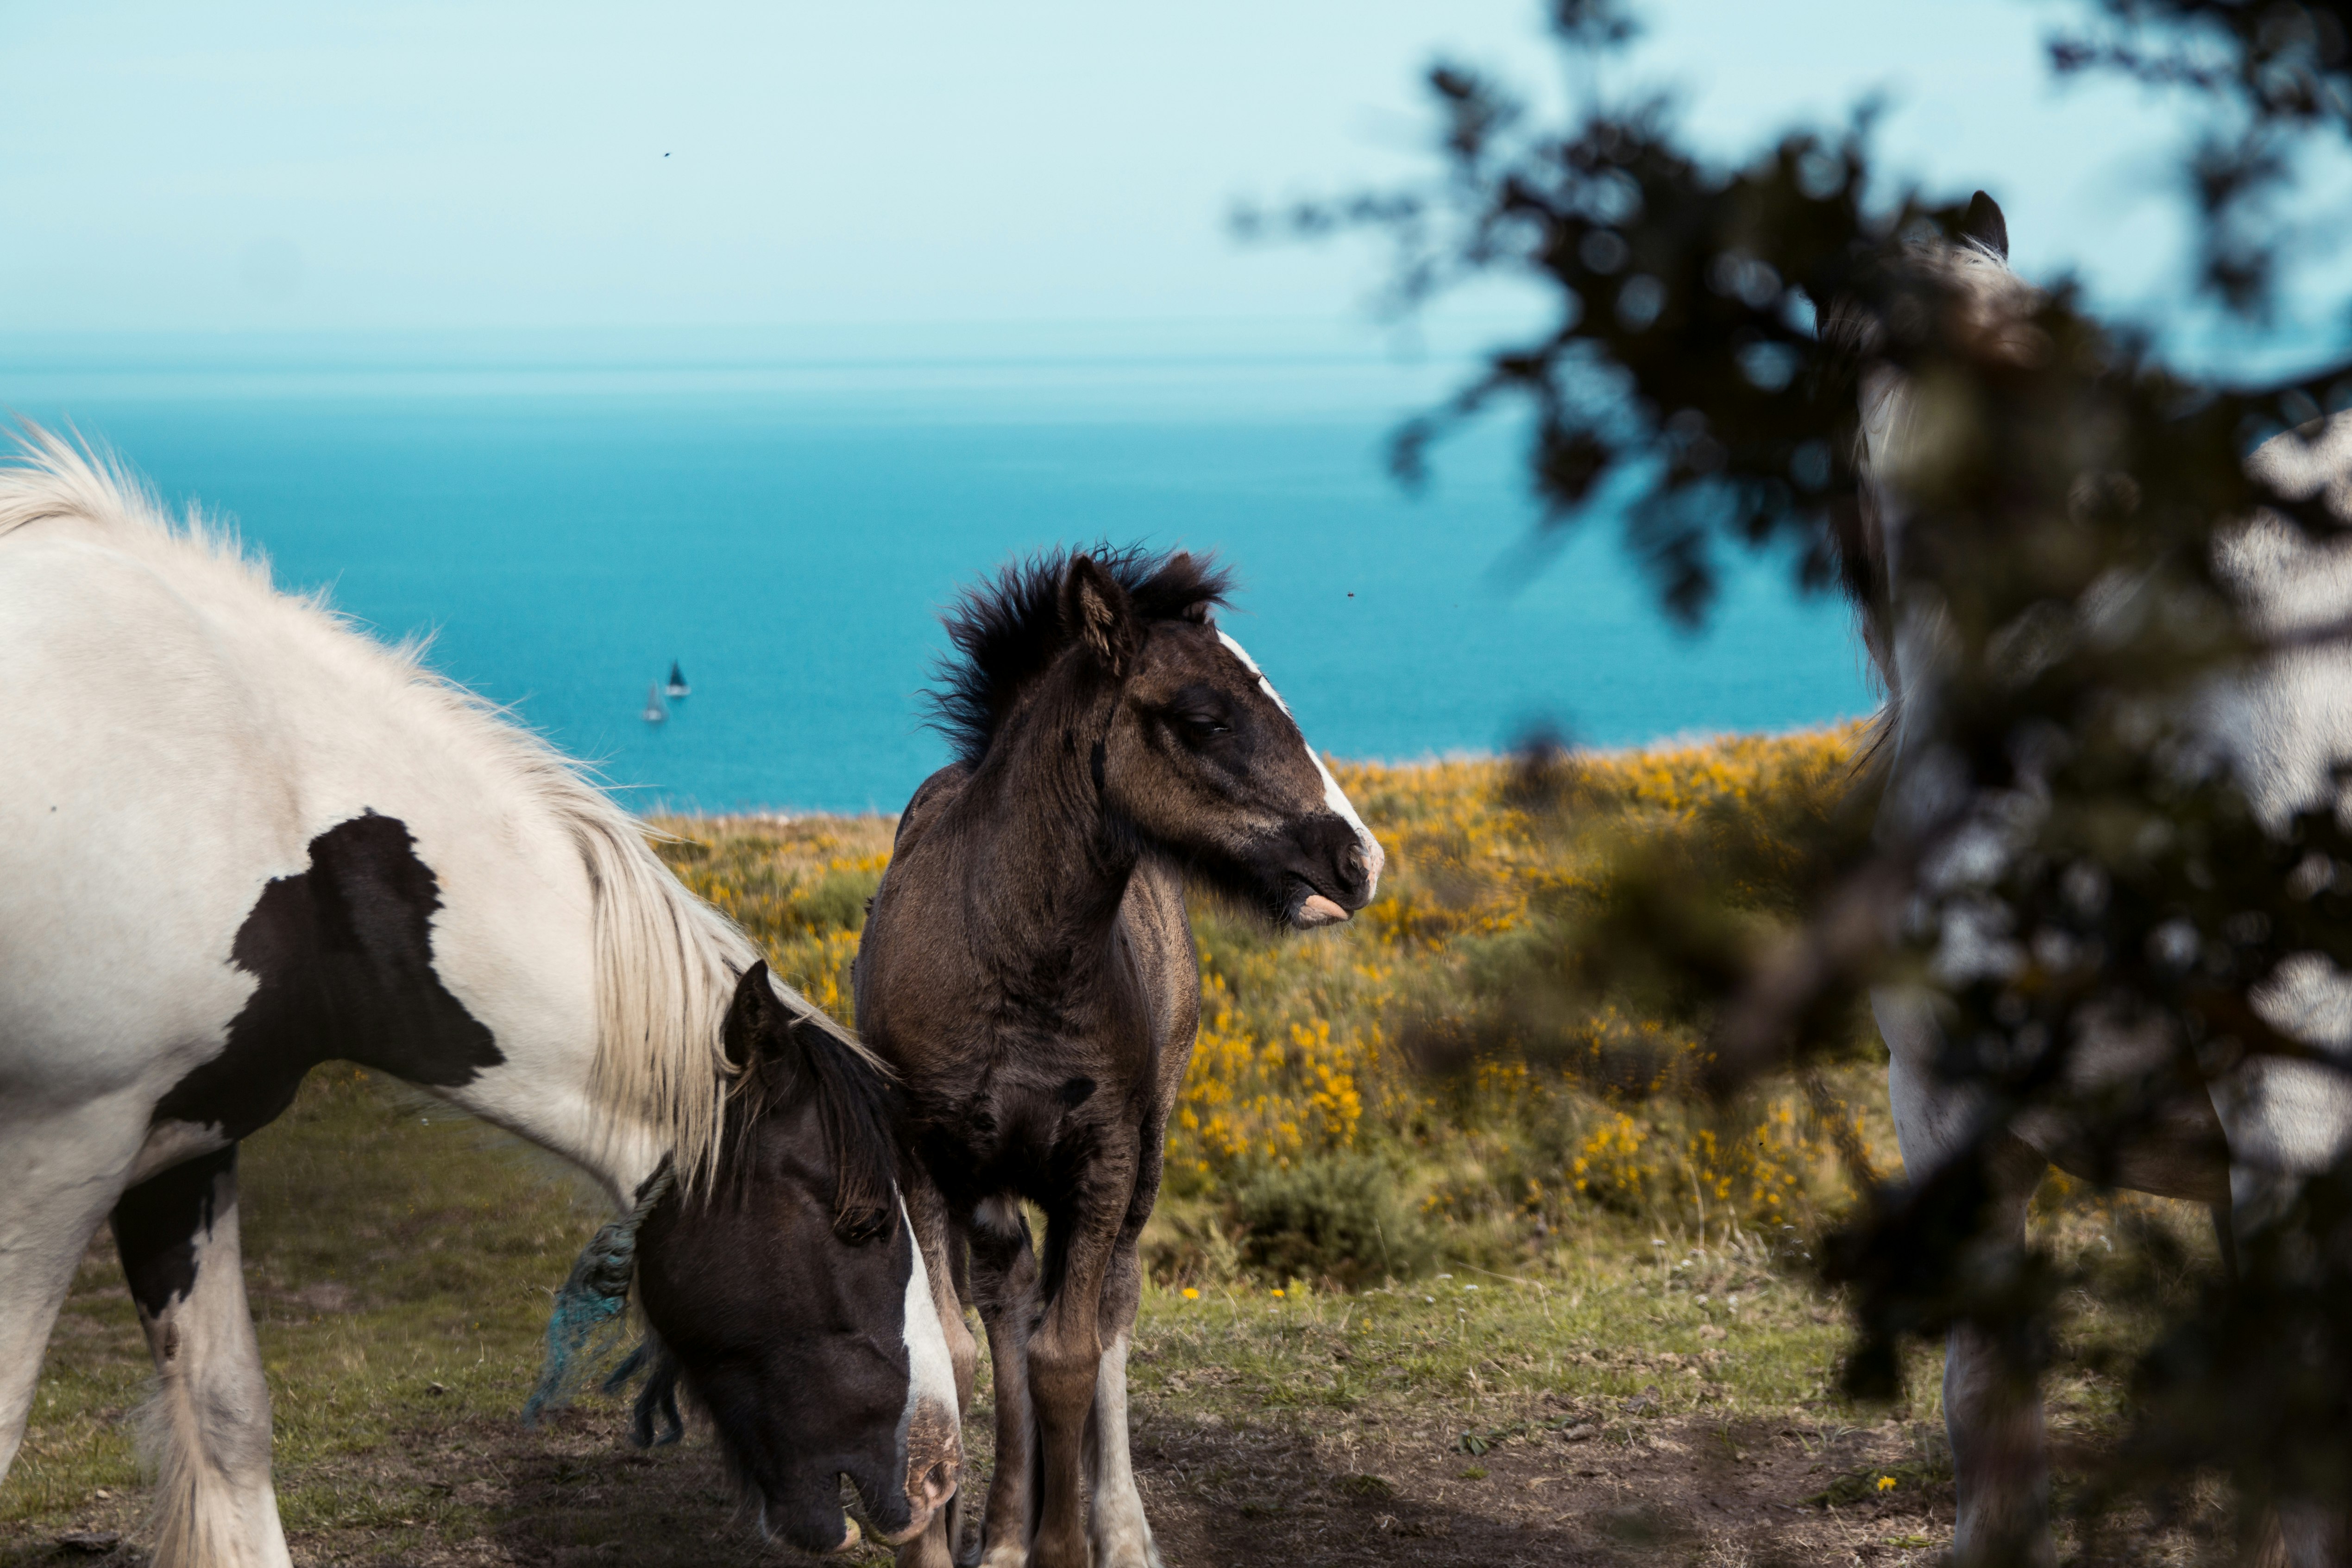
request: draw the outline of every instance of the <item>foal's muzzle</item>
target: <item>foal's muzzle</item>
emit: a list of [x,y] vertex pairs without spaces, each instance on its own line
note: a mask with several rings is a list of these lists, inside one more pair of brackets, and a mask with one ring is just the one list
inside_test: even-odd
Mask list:
[[1375,844],[1368,852],[1364,840],[1348,821],[1328,813],[1311,819],[1292,836],[1297,858],[1297,876],[1303,892],[1287,913],[1291,925],[1307,929],[1341,922],[1370,901],[1383,858]]

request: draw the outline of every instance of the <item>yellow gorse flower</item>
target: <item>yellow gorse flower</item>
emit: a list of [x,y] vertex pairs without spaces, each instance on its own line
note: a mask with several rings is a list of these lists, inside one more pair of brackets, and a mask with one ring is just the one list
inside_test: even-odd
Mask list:
[[[1505,1055],[1473,1062],[1458,1091],[1423,1079],[1392,1043],[1398,1005],[1420,999],[1433,978],[1462,973],[1472,948],[1600,891],[1606,868],[1579,823],[1618,836],[1675,831],[1708,813],[1832,796],[1851,773],[1860,725],[1795,735],[1738,738],[1570,759],[1561,792],[1536,798],[1514,788],[1519,764],[1506,759],[1454,759],[1397,767],[1335,763],[1332,770],[1391,856],[1380,897],[1351,923],[1307,938],[1220,937],[1216,919],[1195,911],[1203,942],[1199,1020],[1191,1062],[1166,1130],[1170,1180],[1207,1188],[1248,1168],[1371,1147],[1404,1148],[1437,1175],[1422,1208],[1458,1219],[1490,1211],[1555,1216],[1573,1204],[1778,1226],[1796,1220],[1835,1176],[1839,1142],[1865,1152],[1856,1110],[1786,1092],[1752,1098],[1737,1118],[1704,1110],[1696,1093],[1707,1065],[1703,1042],[1678,1026],[1603,1007],[1565,1026],[1566,1058],[1539,1066]],[[888,862],[891,818],[679,819],[655,825],[662,856],[690,889],[751,933],[782,975],[829,1013],[854,1026],[851,978],[866,908]],[[1643,1063],[1647,1082],[1621,1081],[1625,1062]]]

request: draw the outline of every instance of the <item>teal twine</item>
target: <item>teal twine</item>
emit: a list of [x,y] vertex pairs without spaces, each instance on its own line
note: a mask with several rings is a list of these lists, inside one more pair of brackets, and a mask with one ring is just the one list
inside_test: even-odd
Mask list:
[[556,1293],[546,1334],[545,1360],[541,1376],[522,1411],[522,1425],[533,1427],[545,1408],[562,1405],[589,1372],[576,1363],[591,1340],[615,1323],[626,1309],[639,1226],[674,1184],[673,1171],[667,1161],[641,1190],[632,1213],[601,1226],[575,1262],[564,1284]]

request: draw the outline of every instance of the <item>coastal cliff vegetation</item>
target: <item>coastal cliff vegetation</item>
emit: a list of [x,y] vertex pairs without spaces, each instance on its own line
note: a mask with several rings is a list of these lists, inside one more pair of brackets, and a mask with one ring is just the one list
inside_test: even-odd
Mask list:
[[[1592,753],[1338,768],[1391,858],[1378,901],[1347,926],[1293,935],[1207,902],[1194,910],[1202,964],[1202,1034],[1175,1118],[1131,1364],[1139,1467],[1171,1561],[1212,1560],[1244,1537],[1254,1562],[1325,1562],[1334,1540],[1430,1563],[1487,1562],[1577,1541],[1593,1562],[1645,1563],[1744,1541],[1822,1562],[1876,1546],[1889,1562],[1927,1561],[1948,1532],[1952,1493],[1933,1352],[1909,1352],[1905,1398],[1859,1406],[1838,1388],[1843,1313],[1819,1280],[1822,1243],[1853,1203],[1856,1167],[1895,1173],[1875,1037],[1857,1016],[1849,1057],[1711,1098],[1703,1008],[1625,957],[1633,928],[1727,952],[1786,932],[1819,845],[1846,830],[1862,731],[1848,729]],[[281,1509],[302,1560],[367,1564],[481,1562],[483,1542],[532,1563],[619,1551],[647,1564],[772,1562],[729,1522],[726,1478],[707,1438],[646,1453],[626,1445],[626,1399],[591,1394],[528,1432],[513,1420],[537,1373],[550,1294],[607,1210],[553,1161],[411,1089],[340,1066],[312,1073],[289,1113],[247,1142],[240,1159],[247,1277],[273,1393]],[[53,1563],[75,1542],[134,1539],[146,1505],[135,1453],[136,1409],[152,1369],[119,1268],[101,1239],[75,1277],[21,1456],[0,1496],[0,1564]],[[864,909],[887,863],[893,823],[877,817],[670,819],[654,825],[680,875],[756,934],[781,972],[845,1019]],[[2172,1205],[2074,1191],[2053,1176],[2036,1207],[2036,1229],[2074,1269],[2196,1289],[2200,1217]],[[2054,1428],[2072,1441],[2111,1438],[2147,1314],[2085,1308],[2050,1372]],[[985,1364],[967,1444],[985,1474],[992,1393]]]
[[[1861,726],[1675,743],[1627,752],[1333,765],[1391,858],[1377,900],[1344,927],[1307,935],[1274,931],[1252,914],[1198,899],[1192,915],[1202,959],[1201,1026],[1192,1067],[1168,1131],[1168,1184],[1148,1251],[1162,1284],[1255,1275],[1349,1285],[1415,1275],[1454,1260],[1502,1268],[1541,1259],[1601,1225],[1803,1247],[1849,1196],[1853,1173],[1892,1162],[1874,1037],[1857,1018],[1853,1058],[1718,1099],[1706,1093],[1706,1016],[1671,989],[1603,962],[1626,920],[1658,917],[1659,889],[1706,884],[1713,942],[1769,942],[1795,906],[1811,847],[1839,827],[1866,734]],[[753,933],[780,972],[827,1010],[854,1024],[850,975],[866,905],[888,862],[892,818],[770,816],[661,819],[661,853],[688,884]]]

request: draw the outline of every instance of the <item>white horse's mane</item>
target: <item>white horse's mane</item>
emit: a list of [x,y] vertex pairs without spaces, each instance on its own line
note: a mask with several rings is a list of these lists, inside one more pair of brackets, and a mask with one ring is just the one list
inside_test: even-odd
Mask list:
[[[1885,745],[1903,726],[1905,691],[1889,593],[1901,536],[1900,496],[1906,468],[1919,458],[1918,408],[1907,378],[1880,357],[1885,323],[1849,301],[1840,301],[1823,321],[1822,338],[1860,362],[1859,419],[1853,457],[1862,479],[1862,535],[1846,546],[1860,552],[1862,571],[1847,573],[1859,631],[1884,700],[1862,752],[1864,758],[1884,763],[1892,753]],[[1955,241],[1939,238],[1906,240],[1900,248],[1898,264],[1935,281],[1958,320],[1949,323],[1958,336],[1972,338],[1979,353],[2031,360],[2045,348],[2032,320],[2042,299],[2042,291],[2014,272],[2000,251],[1975,237]]]
[[[2014,357],[2029,361],[2043,348],[2031,319],[2042,300],[2039,289],[2014,272],[2000,253],[1979,240],[1934,240],[1906,242],[1901,252],[1901,266],[1939,284],[1958,319],[1950,324],[1955,336],[1974,340],[1979,350],[1991,357]],[[1913,402],[1903,378],[1882,365],[1865,372],[1862,399],[1859,459],[1874,486],[1897,480],[1916,439]],[[1829,330],[1867,363],[1876,356],[1879,325],[1854,312],[1841,312]]]
[[[754,943],[727,918],[687,889],[653,854],[644,825],[595,786],[578,764],[498,707],[424,665],[422,641],[385,645],[330,607],[323,593],[298,596],[275,588],[266,559],[247,550],[233,530],[194,510],[176,521],[149,488],[112,456],[26,423],[0,465],[0,538],[45,519],[77,521],[183,585],[196,585],[315,640],[320,661],[342,674],[378,677],[369,696],[401,706],[442,745],[465,748],[568,836],[579,853],[592,890],[598,1033],[590,1091],[614,1124],[646,1127],[669,1150],[682,1183],[706,1182],[718,1152],[731,1072],[720,1034],[739,976],[760,956]],[[777,987],[795,1010],[823,1019],[821,1011],[779,981]],[[829,1018],[824,1024],[870,1065],[877,1058]]]

